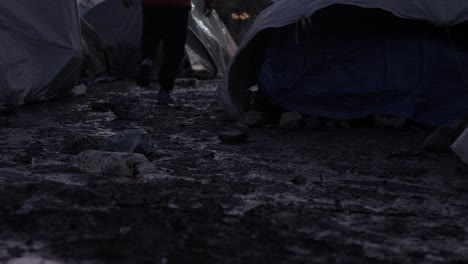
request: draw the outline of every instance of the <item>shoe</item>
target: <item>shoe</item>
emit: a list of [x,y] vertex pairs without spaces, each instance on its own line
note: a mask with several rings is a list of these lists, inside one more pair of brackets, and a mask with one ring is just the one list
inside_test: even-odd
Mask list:
[[149,88],[150,84],[150,80],[152,69],[150,63],[147,63],[143,62],[140,67],[139,74],[139,76],[136,82],[138,86],[143,87]]
[[157,95],[157,103],[165,105],[170,104],[174,102],[173,98],[171,96],[169,91],[162,89],[160,89],[159,93]]

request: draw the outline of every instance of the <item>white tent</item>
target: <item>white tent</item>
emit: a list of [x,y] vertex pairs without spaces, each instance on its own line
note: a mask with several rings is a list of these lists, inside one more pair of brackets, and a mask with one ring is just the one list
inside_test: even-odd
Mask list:
[[28,101],[47,100],[70,90],[75,84],[79,76],[82,57],[82,50],[79,15],[76,0],[42,0],[38,1],[22,0],[0,1],[0,112],[7,111],[12,111]]

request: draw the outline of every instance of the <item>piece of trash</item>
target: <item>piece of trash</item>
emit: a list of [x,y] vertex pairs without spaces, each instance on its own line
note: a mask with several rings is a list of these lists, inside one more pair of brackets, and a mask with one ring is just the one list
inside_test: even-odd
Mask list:
[[79,167],[82,172],[91,174],[112,176],[119,177],[136,177],[145,173],[150,167],[150,165],[147,159],[144,155],[136,153],[109,152],[93,150],[87,150],[75,156],[71,157],[70,161],[75,165]]
[[87,89],[86,85],[82,84],[77,86],[76,86],[72,89],[71,94],[72,97],[78,97],[86,95]]
[[452,145],[451,148],[460,159],[464,162],[468,164],[468,126],[465,130],[459,137]]
[[129,129],[115,135],[110,138],[98,149],[102,151],[116,152],[139,153],[147,156],[151,156],[157,154],[159,148],[156,143],[152,140],[150,136],[147,132],[140,128],[136,129]]

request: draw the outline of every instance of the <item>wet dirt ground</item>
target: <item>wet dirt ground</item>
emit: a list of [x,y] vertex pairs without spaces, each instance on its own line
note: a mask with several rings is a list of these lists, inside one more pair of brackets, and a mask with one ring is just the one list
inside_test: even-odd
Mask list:
[[[286,131],[275,128],[251,129],[248,143],[233,145],[221,143],[216,134],[230,122],[215,101],[214,92],[217,82],[204,80],[195,87],[180,88],[175,92],[176,104],[171,106],[157,106],[154,118],[143,121],[120,121],[110,112],[93,112],[90,106],[96,100],[127,96],[130,82],[119,82],[89,86],[86,97],[64,99],[26,105],[16,116],[0,118],[0,263],[468,263],[468,167],[454,156],[424,153],[420,147],[429,132],[415,128],[388,130],[372,128],[332,129],[320,131]],[[63,146],[73,135],[84,134],[100,140],[129,128],[144,128],[166,154],[151,160],[154,170],[138,179],[83,174],[69,163],[69,155],[61,153]],[[141,95],[153,99],[156,92],[150,91]]]

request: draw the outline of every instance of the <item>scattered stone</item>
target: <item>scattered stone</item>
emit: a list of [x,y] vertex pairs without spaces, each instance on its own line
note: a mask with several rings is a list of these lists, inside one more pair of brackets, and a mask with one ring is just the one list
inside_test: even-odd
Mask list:
[[62,153],[75,155],[84,151],[89,150],[95,150],[99,148],[98,144],[91,137],[84,135],[78,135],[74,137],[70,140],[70,141],[66,143],[62,150]]
[[230,127],[223,131],[219,133],[218,134],[219,139],[226,143],[237,143],[246,142],[248,139],[248,128],[245,124],[239,123],[235,123]]
[[147,132],[140,128],[136,129],[129,129],[124,131],[109,138],[99,149],[100,151],[116,152],[139,153],[147,156],[151,156],[156,155],[159,149],[156,143],[152,140],[150,136]]
[[75,86],[71,91],[71,96],[74,97],[78,97],[86,95],[87,89],[86,85],[82,84],[81,85]]
[[308,129],[315,130],[321,130],[323,127],[322,123],[320,119],[321,118],[315,117],[309,117],[304,120],[305,127]]
[[468,164],[468,128],[465,129],[465,130],[453,144],[451,147],[452,150],[456,153],[458,157],[466,163]]
[[398,129],[402,128],[406,125],[407,121],[407,119],[402,117],[389,116],[381,115],[374,115],[374,125],[379,128],[393,128]]
[[240,122],[248,126],[249,127],[262,127],[265,123],[265,117],[263,112],[259,111],[250,111],[248,112],[247,112],[241,117]]
[[424,142],[423,146],[424,150],[428,152],[439,153],[452,153],[452,150],[450,148],[453,142],[452,136],[452,132],[450,126],[441,126],[428,136]]
[[303,118],[301,114],[297,112],[286,112],[281,116],[280,123],[280,128],[292,130],[297,129],[300,127],[302,121],[302,117]]
[[71,162],[75,165],[79,167],[82,172],[91,174],[115,176],[118,177],[135,177],[139,176],[148,170],[150,166],[147,159],[144,155],[132,153],[110,152],[91,150],[87,150],[71,158]]
[[111,101],[111,105],[110,109],[119,119],[126,120],[142,120],[149,119],[153,118],[154,110],[154,104],[150,101],[144,99],[136,98],[119,98]]
[[93,102],[91,105],[91,110],[95,112],[106,112],[110,111],[110,110],[112,106],[111,104],[102,100],[98,100],[100,101]]

